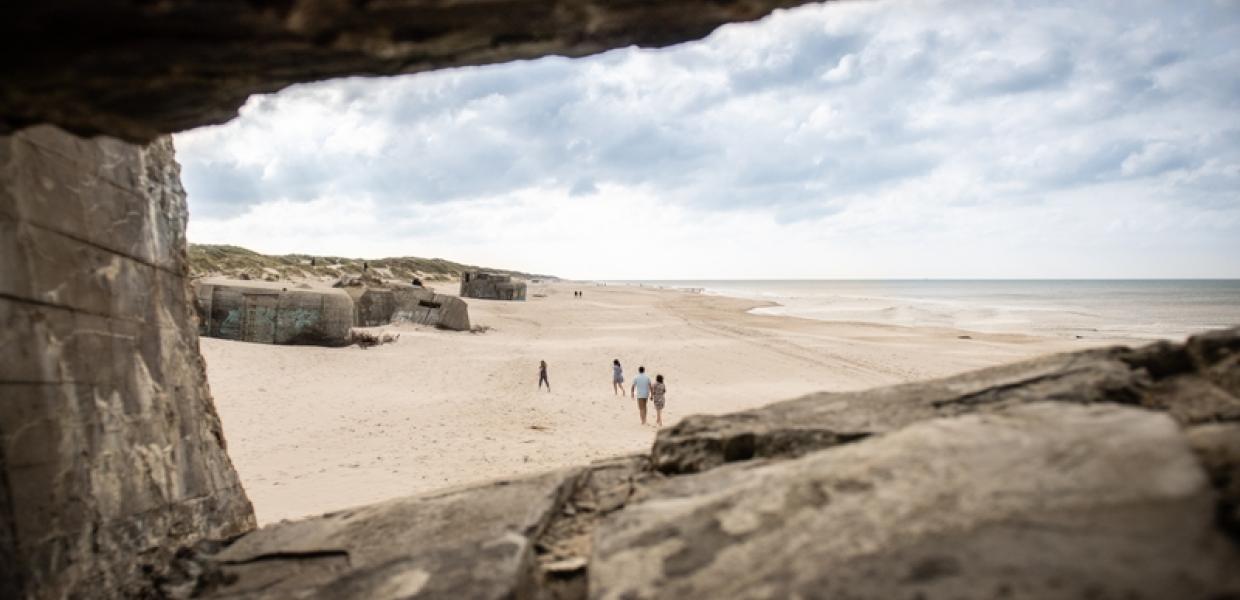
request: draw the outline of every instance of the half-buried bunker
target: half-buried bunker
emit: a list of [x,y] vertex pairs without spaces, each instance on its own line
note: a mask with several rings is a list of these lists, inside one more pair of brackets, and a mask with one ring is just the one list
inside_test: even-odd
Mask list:
[[349,332],[354,323],[354,304],[347,293],[338,289],[324,290],[290,289],[247,282],[243,286],[236,283],[203,283],[195,284],[200,319],[199,332],[203,336],[263,343],[341,346],[349,344]]
[[199,333],[204,336],[253,342],[277,344],[341,346],[350,344],[350,328],[381,326],[396,322],[407,322],[459,331],[469,331],[468,305],[460,298],[436,293],[428,288],[405,285],[386,287],[353,286],[324,289],[291,289],[282,285],[256,281],[206,280],[194,285],[198,303]]
[[395,304],[391,318],[392,322],[404,321],[458,331],[468,331],[471,327],[467,303],[459,297],[436,293],[430,289],[418,286],[402,285],[391,288]]
[[513,280],[511,276],[477,271],[472,271],[461,274],[459,296],[464,297],[486,299],[521,301],[526,300],[526,283]]

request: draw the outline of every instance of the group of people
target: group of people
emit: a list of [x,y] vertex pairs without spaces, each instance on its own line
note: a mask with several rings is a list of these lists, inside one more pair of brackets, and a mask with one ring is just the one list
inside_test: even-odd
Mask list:
[[[662,427],[662,414],[666,401],[666,386],[663,374],[657,374],[653,383],[645,371],[645,366],[639,366],[637,375],[630,386],[629,396],[637,401],[640,421],[643,426],[647,424],[647,406],[648,402],[654,405],[656,412],[656,426]],[[624,395],[623,387],[624,381],[623,369],[619,360],[613,359],[613,390],[616,395]],[[545,384],[547,392],[551,391],[548,375],[547,362],[540,360],[538,387],[540,391]]]
[[583,297],[583,292],[579,291],[574,291],[574,297],[578,298]]
[[[665,406],[666,385],[662,374],[657,374],[653,383],[645,372],[645,366],[638,366],[638,375],[634,378],[629,391],[630,397],[636,399],[641,423],[643,425],[647,425],[647,402],[653,403],[656,411],[656,426],[662,427],[662,411]],[[619,360],[613,359],[613,391],[618,395],[624,395],[623,385],[624,381],[623,369]]]

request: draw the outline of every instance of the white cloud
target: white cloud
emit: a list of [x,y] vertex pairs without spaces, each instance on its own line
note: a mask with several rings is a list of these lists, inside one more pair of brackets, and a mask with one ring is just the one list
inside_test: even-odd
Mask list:
[[761,23],[725,27],[701,42],[655,51],[627,49],[579,60],[557,58],[388,79],[352,79],[302,86],[250,101],[234,122],[176,136],[191,204],[191,241],[238,243],[258,250],[370,256],[421,255],[580,277],[1144,277],[1240,276],[1240,97],[1240,4],[1202,1],[1172,5],[1161,3],[885,2],[837,3],[777,13]]

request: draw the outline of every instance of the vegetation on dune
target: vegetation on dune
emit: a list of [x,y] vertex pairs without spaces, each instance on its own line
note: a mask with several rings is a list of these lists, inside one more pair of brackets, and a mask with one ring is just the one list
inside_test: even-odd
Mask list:
[[261,254],[245,248],[229,245],[189,244],[188,252],[190,277],[221,276],[236,278],[276,280],[297,277],[312,278],[362,274],[364,262],[369,266],[369,273],[388,279],[407,280],[417,277],[430,281],[456,279],[465,271],[480,270],[526,278],[553,278],[546,275],[530,274],[514,271],[481,267],[435,258],[401,257],[374,259],[365,259],[297,254],[274,256]]

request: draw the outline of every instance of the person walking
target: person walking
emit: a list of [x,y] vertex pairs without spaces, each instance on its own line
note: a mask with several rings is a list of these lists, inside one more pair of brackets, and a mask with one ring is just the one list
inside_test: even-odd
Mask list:
[[623,386],[624,380],[622,368],[620,361],[617,359],[613,359],[613,389],[614,395],[619,395],[623,393]]
[[665,405],[665,401],[666,387],[664,382],[664,378],[662,374],[657,374],[656,380],[651,389],[651,400],[656,410],[656,427],[660,428],[663,426],[661,415]]
[[540,361],[539,374],[539,389],[540,391],[544,383],[545,384],[549,393],[551,390],[548,378],[547,369],[547,363],[544,361]]
[[647,402],[650,396],[651,386],[651,380],[645,373],[644,366],[639,366],[639,373],[634,379],[630,390],[632,398],[636,398],[638,406],[640,419],[642,426],[646,425],[647,406]]

